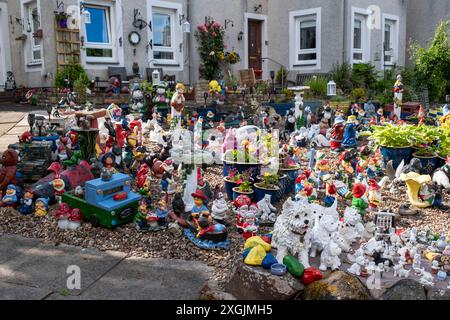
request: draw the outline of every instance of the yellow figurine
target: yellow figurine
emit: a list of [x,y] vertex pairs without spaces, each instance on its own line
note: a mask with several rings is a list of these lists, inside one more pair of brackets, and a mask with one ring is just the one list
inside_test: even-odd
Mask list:
[[34,212],[35,216],[39,217],[43,217],[47,215],[48,208],[48,204],[49,200],[45,198],[38,198],[35,203],[35,210]]

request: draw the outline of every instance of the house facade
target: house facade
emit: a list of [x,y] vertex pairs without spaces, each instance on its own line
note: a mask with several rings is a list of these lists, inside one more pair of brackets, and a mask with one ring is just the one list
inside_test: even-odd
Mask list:
[[[177,80],[192,85],[199,79],[200,59],[194,34],[197,26],[211,18],[226,27],[225,40],[228,50],[235,50],[241,57],[241,62],[229,67],[235,75],[239,69],[255,68],[258,78],[269,79],[271,70],[277,71],[282,64],[289,72],[289,79],[295,80],[297,74],[317,74],[329,72],[335,63],[348,62],[352,63],[371,62],[381,71],[394,65],[404,66],[407,62],[407,42],[410,37],[423,41],[432,36],[436,22],[432,15],[423,10],[431,9],[443,16],[442,12],[448,13],[449,0],[422,1],[418,0],[318,0],[312,1],[298,0],[79,0],[0,0],[0,86],[4,83],[7,71],[12,70],[19,86],[32,87],[52,86],[59,65],[63,65],[68,58],[74,58],[67,51],[80,51],[79,60],[91,79],[99,78],[103,80],[108,78],[108,67],[125,67],[130,76],[137,66],[142,77],[147,79],[146,68],[162,68],[164,74],[175,75]],[[65,11],[71,14],[68,27],[75,32],[59,32],[55,20],[55,12]],[[439,2],[439,6],[434,7],[434,2]]]

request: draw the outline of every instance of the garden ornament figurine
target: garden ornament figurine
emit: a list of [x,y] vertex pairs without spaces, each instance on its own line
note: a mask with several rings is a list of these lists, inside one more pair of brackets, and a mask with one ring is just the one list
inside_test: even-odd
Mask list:
[[330,144],[331,150],[334,152],[339,152],[341,149],[342,145],[342,141],[344,137],[344,133],[345,127],[344,128],[345,120],[341,117],[336,117],[334,123],[333,127],[332,127]]
[[256,224],[256,217],[254,213],[250,211],[248,212],[247,212],[244,218],[243,231],[243,235],[244,239],[247,239],[251,237],[256,236],[258,230],[258,226]]
[[445,165],[439,169],[434,172],[433,176],[433,182],[442,187],[448,192],[450,192],[450,156],[448,156]]
[[15,150],[11,149],[6,149],[8,150],[4,151],[0,159],[0,163],[2,166],[0,169],[0,191],[4,191],[8,185],[16,185],[16,177],[17,165],[19,161],[18,154]]
[[165,226],[167,225],[167,221],[168,213],[167,204],[165,200],[160,200],[158,203],[157,208],[155,212],[157,217],[158,217],[158,225],[161,226]]
[[366,187],[364,184],[360,183],[355,183],[353,186],[353,191],[352,208],[357,209],[360,214],[364,217],[366,209],[368,208],[368,204],[364,201],[363,197],[365,196],[366,192]]
[[396,115],[397,119],[401,119],[401,109],[403,97],[404,87],[402,81],[402,77],[401,75],[397,75],[397,80],[394,85],[394,114]]
[[148,213],[149,211],[147,207],[147,201],[143,198],[140,202],[137,212],[134,219],[135,224],[137,231],[144,231],[148,230],[147,222],[148,220]]
[[324,248],[321,255],[319,270],[324,271],[325,271],[329,268],[330,268],[334,271],[335,270],[339,270],[341,263],[339,256],[342,252],[341,248],[339,246],[335,241],[333,236]]
[[271,203],[271,199],[272,195],[266,194],[263,199],[258,202],[257,205],[259,209],[260,214],[259,221],[263,223],[275,223],[275,222],[277,218],[276,213],[276,209]]
[[381,200],[380,186],[378,184],[375,179],[369,179],[367,182],[369,186],[368,196],[369,204],[369,211],[377,211],[379,205]]
[[355,261],[347,271],[347,272],[355,275],[360,276],[361,274],[362,269],[365,267],[366,261],[366,260],[363,255],[356,257],[356,259]]
[[211,210],[211,214],[213,219],[218,222],[223,224],[226,221],[228,209],[228,204],[222,192],[219,192],[216,199],[213,202]]
[[38,198],[35,203],[35,208],[34,215],[38,217],[43,217],[47,215],[47,213],[49,206],[48,207],[49,199],[47,198]]
[[432,206],[436,206],[438,207],[442,205],[442,195],[435,191],[430,184],[431,182],[431,177],[428,175],[421,175],[415,172],[411,172],[407,174],[401,174],[401,179],[406,183],[407,189],[407,194],[411,205],[417,208],[427,208]]
[[356,135],[356,129],[357,121],[356,116],[349,116],[346,124],[345,129],[344,136],[342,142],[342,147],[347,148],[354,148],[357,146]]
[[59,229],[64,230],[68,229],[68,220],[72,211],[70,207],[65,203],[60,203],[55,213],[55,217],[58,221],[57,226],[58,224]]
[[34,196],[32,192],[27,190],[20,201],[20,205],[18,209],[20,213],[24,215],[28,215],[33,213],[33,200]]
[[315,204],[311,204],[306,208],[310,209],[317,207],[316,212],[323,212],[323,216],[321,217],[317,214],[315,215],[314,220],[314,225],[311,231],[311,248],[310,257],[316,257],[317,253],[324,249],[330,240],[332,235],[338,231],[339,223],[339,217],[337,211],[335,211],[337,207],[337,202],[330,208],[325,208]]
[[277,261],[283,261],[284,256],[291,255],[298,258],[305,268],[310,268],[308,253],[311,245],[310,240],[310,230],[313,226],[314,222],[314,218],[308,209],[308,204],[303,201],[293,201],[292,199],[288,199],[283,205],[282,213],[277,219],[275,223],[274,228],[271,245],[277,249]]
[[65,188],[65,183],[63,179],[61,178],[60,174],[56,174],[52,182],[51,183],[53,187],[56,201],[61,204],[62,196],[66,191]]
[[77,230],[81,225],[82,215],[80,209],[76,208],[74,208],[71,212],[68,219],[68,224],[67,226],[69,230]]
[[11,184],[9,185],[8,185],[5,193],[1,200],[1,206],[8,206],[13,207],[11,206],[16,206],[18,202],[17,192],[17,188],[15,185]]
[[171,100],[171,120],[174,125],[171,127],[177,127],[181,126],[181,120],[183,111],[186,105],[184,94],[185,90],[185,86],[181,83],[178,83],[175,88],[175,92]]

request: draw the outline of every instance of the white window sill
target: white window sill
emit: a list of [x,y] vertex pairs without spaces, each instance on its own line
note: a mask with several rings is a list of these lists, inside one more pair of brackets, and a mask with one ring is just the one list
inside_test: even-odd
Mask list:
[[313,66],[317,66],[317,61],[313,61],[309,62],[310,61],[305,61],[303,62],[297,62],[292,66],[297,67],[301,67],[306,66],[304,67]]
[[90,64],[93,65],[91,64],[102,65],[118,65],[121,63],[117,61],[88,61],[87,59],[86,64]]
[[28,62],[27,65],[27,67],[33,68],[34,67],[40,67],[42,66],[42,62]]

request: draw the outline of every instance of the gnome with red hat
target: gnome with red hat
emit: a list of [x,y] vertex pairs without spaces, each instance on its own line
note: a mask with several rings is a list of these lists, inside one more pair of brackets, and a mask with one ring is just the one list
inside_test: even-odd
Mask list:
[[369,179],[367,183],[368,183],[369,187],[368,195],[369,205],[369,211],[376,211],[379,205],[381,199],[380,188],[381,188],[379,184],[373,179]]
[[206,214],[209,215],[209,211],[207,207],[203,204],[207,199],[207,198],[203,191],[198,189],[197,191],[191,194],[191,195],[194,199],[194,206],[191,212],[193,218],[195,219],[202,215]]
[[353,191],[352,208],[356,209],[363,216],[365,215],[365,211],[368,207],[368,205],[364,200],[363,198],[366,192],[366,186],[363,184],[359,183],[355,183],[353,186]]

